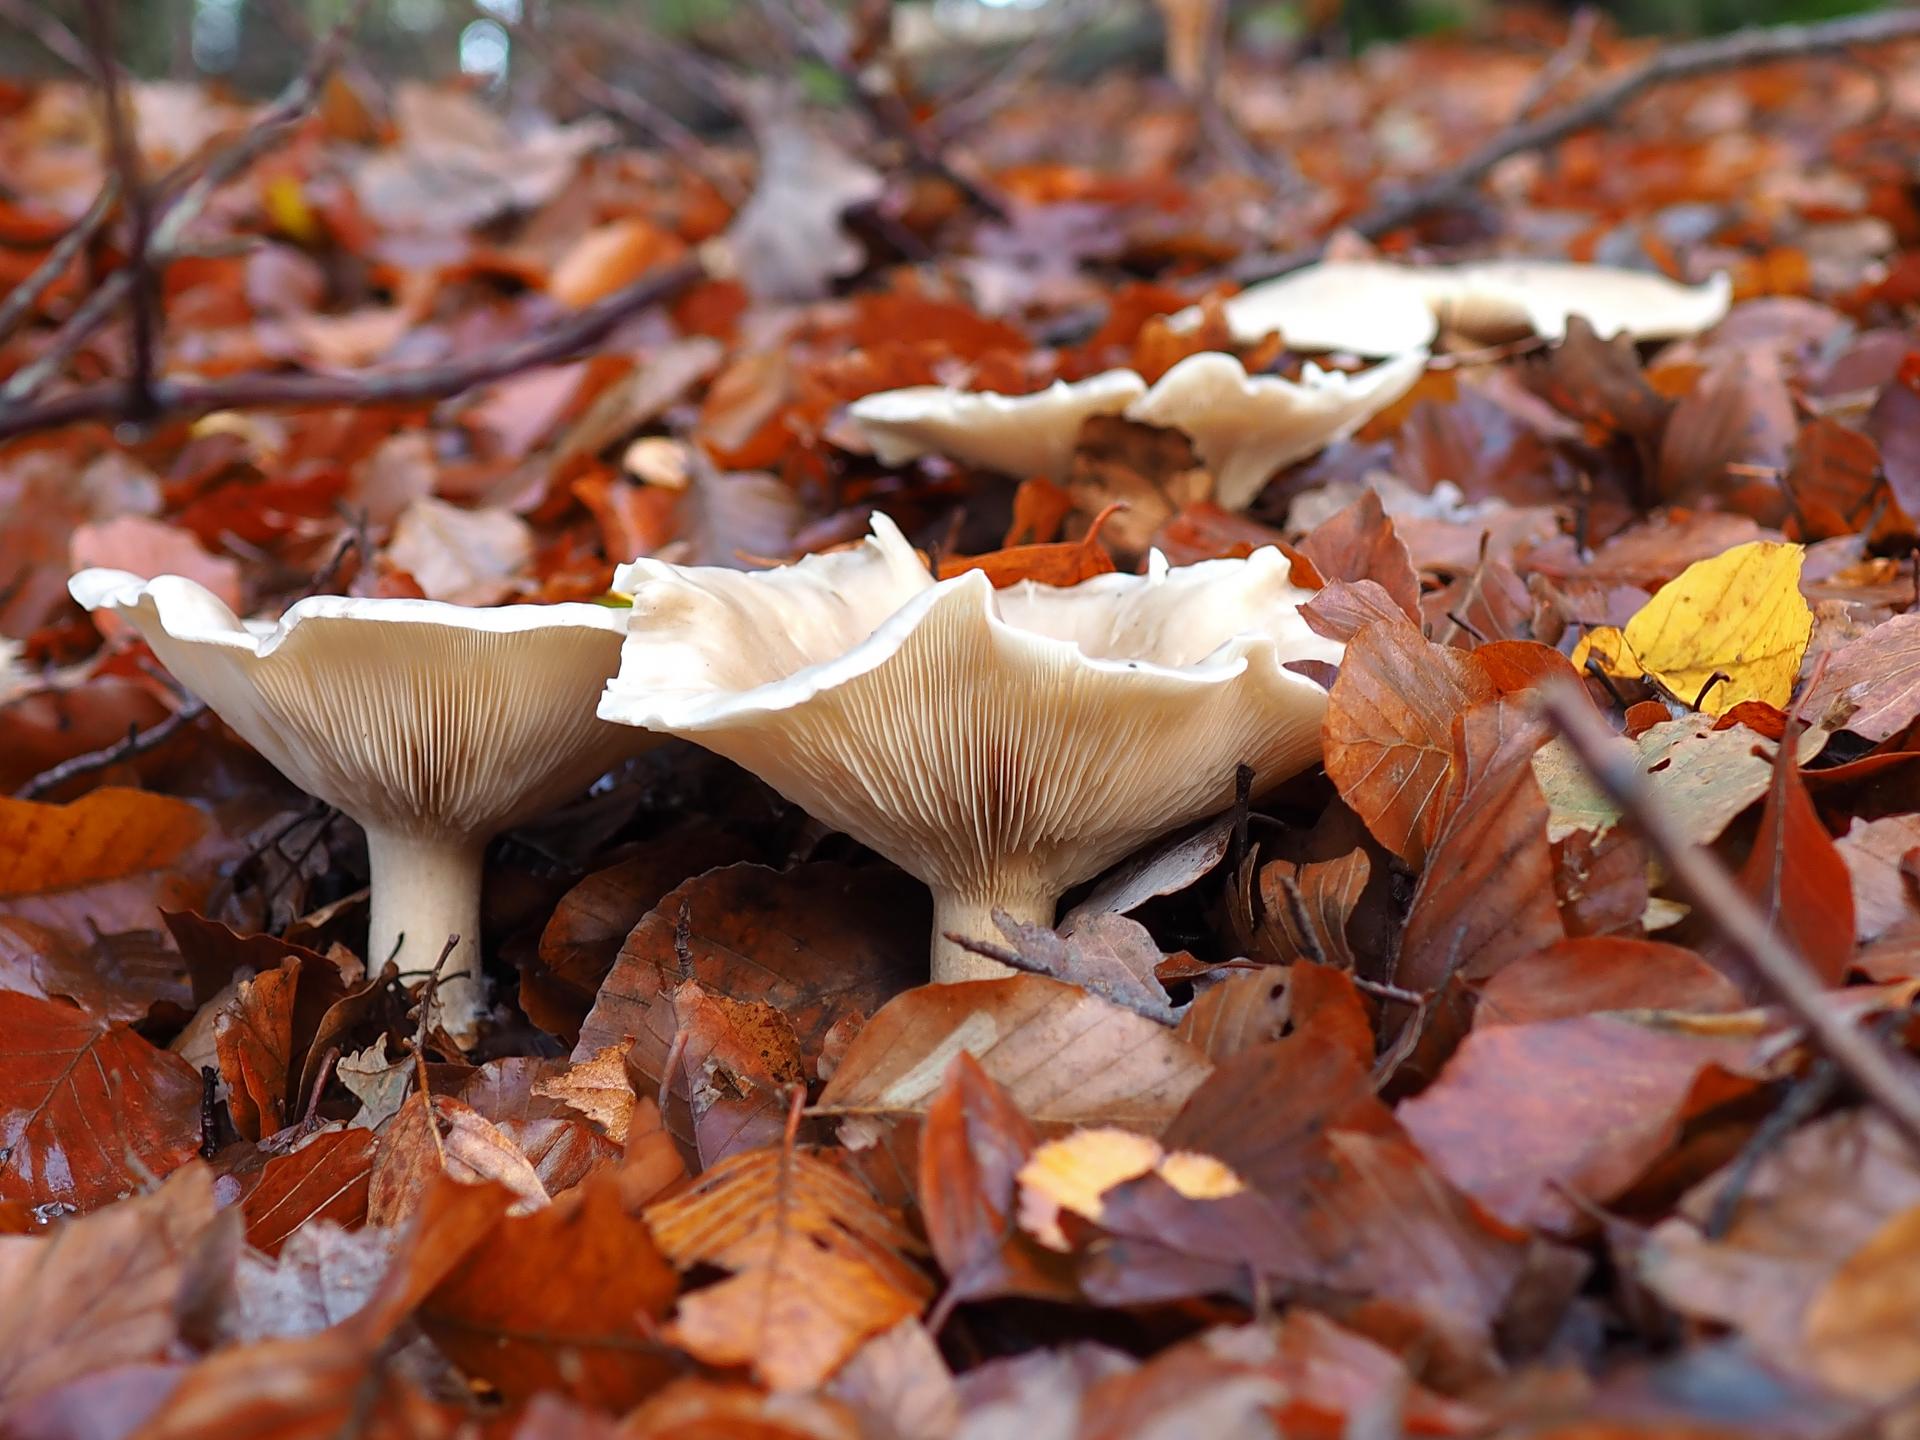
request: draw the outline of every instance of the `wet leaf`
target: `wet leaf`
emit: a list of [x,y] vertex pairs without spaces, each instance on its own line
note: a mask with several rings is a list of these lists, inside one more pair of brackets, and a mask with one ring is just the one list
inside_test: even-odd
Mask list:
[[65,1003],[0,992],[0,1198],[37,1204],[59,1202],[89,1211],[141,1190],[188,1161],[200,1147],[201,1078],[192,1067],[172,1053],[157,1049],[125,1026],[95,1020]]

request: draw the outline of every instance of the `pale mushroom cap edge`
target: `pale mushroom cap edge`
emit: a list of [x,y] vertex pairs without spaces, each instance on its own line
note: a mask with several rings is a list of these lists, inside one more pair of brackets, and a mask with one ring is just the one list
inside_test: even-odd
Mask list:
[[112,609],[139,629],[166,668],[296,784],[367,825],[430,837],[456,833],[484,838],[577,793],[612,765],[652,743],[649,737],[595,719],[594,698],[616,663],[625,611],[582,603],[471,608],[427,600],[315,596],[296,602],[278,622],[244,621],[205,588],[181,576],[141,577],[95,568],[71,577],[69,591],[88,610]]

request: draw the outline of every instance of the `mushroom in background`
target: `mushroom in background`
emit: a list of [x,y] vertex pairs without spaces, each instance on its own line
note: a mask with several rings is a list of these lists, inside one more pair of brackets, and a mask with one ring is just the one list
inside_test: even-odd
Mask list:
[[[1292,350],[1387,356],[1433,347],[1445,331],[1477,344],[1497,343],[1533,334],[1549,340],[1563,339],[1570,315],[1582,315],[1603,340],[1625,332],[1637,341],[1681,338],[1710,328],[1726,315],[1731,299],[1731,280],[1722,272],[1701,286],[1688,286],[1651,272],[1555,261],[1499,260],[1451,266],[1419,266],[1366,260],[1323,262],[1248,289],[1224,302],[1223,313],[1236,344],[1254,344],[1276,331]],[[1199,306],[1171,316],[1172,329],[1191,330],[1202,322]]]
[[1044,390],[1024,395],[965,391],[938,385],[914,386],[871,394],[853,402],[848,411],[867,437],[882,464],[899,465],[932,453],[1015,476],[1043,475],[1058,480],[1068,474],[1081,424],[1090,416],[1120,413],[1147,391],[1143,378],[1130,370],[1111,370],[1075,383],[1057,381]]
[[1424,372],[1427,355],[1422,349],[1352,375],[1308,364],[1299,383],[1275,376],[1249,376],[1236,356],[1220,352],[1201,352],[1179,362],[1127,411],[1128,418],[1185,432],[1215,478],[1215,502],[1229,510],[1247,507],[1274,472],[1348,436],[1411,389]]
[[1057,382],[1046,390],[1022,397],[923,385],[870,394],[848,407],[883,464],[901,464],[931,452],[1015,476],[1041,475],[1058,480],[1068,476],[1083,422],[1091,416],[1111,414],[1186,431],[1216,477],[1216,502],[1230,509],[1248,505],[1272,472],[1348,435],[1411,388],[1424,369],[1424,350],[1352,375],[1308,365],[1299,383],[1279,377],[1249,377],[1236,356],[1206,351],[1180,361],[1150,388],[1133,370],[1112,370],[1076,383]]
[[480,961],[480,899],[485,846],[494,835],[578,793],[619,760],[655,742],[655,737],[596,720],[593,700],[618,659],[625,613],[590,604],[520,605],[480,610],[426,600],[313,597],[295,603],[277,623],[241,619],[204,587],[177,575],[146,580],[119,570],[90,569],[70,579],[73,598],[90,610],[110,609],[134,624],[170,671],[296,785],[358,821],[366,831],[372,884],[368,957],[375,969],[391,957],[423,981],[452,935],[460,936],[435,989],[436,1019],[458,1042],[470,1043],[485,1005]]
[[1050,926],[1060,895],[1157,835],[1229,805],[1239,764],[1251,765],[1260,792],[1318,761],[1325,691],[1285,666],[1289,660],[1339,661],[1343,647],[1313,634],[1297,611],[1309,594],[1289,584],[1289,563],[1277,550],[1172,569],[1156,553],[1145,576],[1107,574],[1061,589],[1026,581],[998,591],[977,569],[937,583],[893,524],[879,514],[859,547],[752,574],[643,560],[622,567],[615,583],[635,598],[620,668],[600,702],[601,717],[691,739],[756,773],[793,801],[923,879],[935,894],[932,978],[946,983],[1007,973],[944,937],[999,938],[992,912]]

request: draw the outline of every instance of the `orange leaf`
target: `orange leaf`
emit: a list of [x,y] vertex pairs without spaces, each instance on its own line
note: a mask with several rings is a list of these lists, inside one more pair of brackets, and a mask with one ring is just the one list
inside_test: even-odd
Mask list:
[[1100,529],[1114,512],[1127,508],[1124,502],[1111,502],[1093,518],[1084,537],[1076,541],[1017,546],[970,558],[954,557],[940,563],[939,578],[943,580],[973,570],[984,571],[997,590],[1026,580],[1045,585],[1067,587],[1101,574],[1112,573],[1117,569],[1111,556],[1098,538]]

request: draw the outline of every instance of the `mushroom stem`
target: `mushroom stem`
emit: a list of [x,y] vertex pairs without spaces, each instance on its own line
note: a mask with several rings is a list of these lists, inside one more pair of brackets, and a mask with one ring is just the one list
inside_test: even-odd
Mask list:
[[420,991],[451,935],[460,939],[440,970],[435,994],[434,1019],[463,1046],[475,1038],[484,998],[480,970],[480,905],[485,839],[438,840],[367,826],[371,889],[368,964],[373,972],[393,958],[411,990]]
[[936,984],[1002,978],[1016,973],[1011,967],[966,949],[946,937],[956,934],[998,945],[1008,942],[993,918],[996,909],[1014,920],[1051,927],[1058,897],[1024,892],[983,896],[934,891],[934,917],[931,962],[932,979]]

